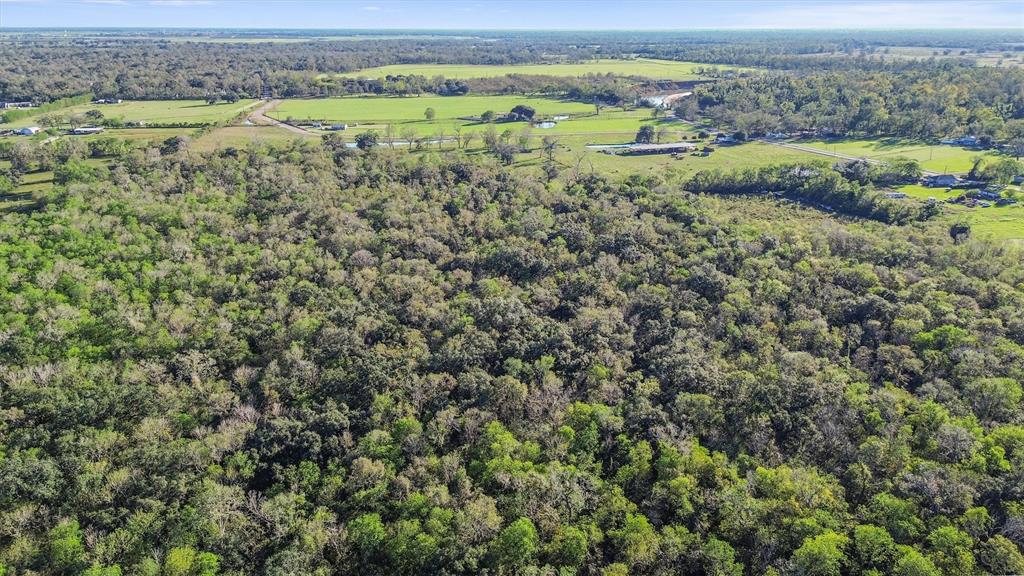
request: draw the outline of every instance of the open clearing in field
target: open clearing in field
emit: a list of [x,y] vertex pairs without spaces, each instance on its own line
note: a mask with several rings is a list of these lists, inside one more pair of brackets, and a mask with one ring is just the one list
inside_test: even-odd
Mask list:
[[[958,221],[967,221],[971,226],[973,235],[999,240],[1011,240],[1024,243],[1024,205],[1020,204],[1000,207],[996,206],[971,208],[955,204],[943,204],[943,214],[940,221],[950,225]],[[908,185],[897,188],[913,198],[924,199],[932,198],[943,201],[960,196],[965,190],[948,190],[944,188],[931,188],[920,185]],[[1015,192],[1018,199],[1024,198],[1018,187],[1008,187],[1007,190]]]
[[884,160],[904,157],[917,160],[923,169],[943,173],[967,173],[971,168],[976,157],[988,157],[995,158],[1000,156],[999,152],[972,149],[955,146],[932,144],[909,140],[892,138],[876,139],[801,140],[794,143],[832,153],[869,159]]
[[[730,170],[747,167],[760,167],[781,163],[820,160],[818,156],[810,153],[778,147],[758,142],[751,142],[734,146],[716,146],[716,151],[708,156],[684,154],[675,158],[667,154],[635,156],[622,156],[586,149],[583,143],[590,142],[589,138],[572,137],[559,140],[560,147],[556,158],[564,169],[574,169],[578,162],[582,171],[594,171],[605,175],[624,176],[635,172],[644,175],[656,175],[670,181],[687,178],[702,170]],[[537,165],[541,164],[539,155],[535,154]]]
[[[280,145],[302,137],[275,126],[229,126],[216,129],[196,139],[191,145],[191,149],[206,152],[227,147],[244,148],[253,144],[265,144]],[[304,139],[316,140],[316,136],[312,135]]]
[[53,112],[23,118],[9,124],[0,125],[6,128],[13,128],[38,125],[40,116],[57,115],[66,118],[75,114],[83,114],[90,110],[99,110],[105,118],[119,118],[126,122],[144,122],[152,124],[211,124],[229,120],[255,104],[256,100],[242,100],[232,103],[223,102],[215,104],[208,104],[203,100],[155,100],[151,101],[128,101],[117,104],[88,104],[76,105]]
[[441,76],[452,79],[494,77],[516,74],[577,77],[589,74],[609,74],[640,77],[663,80],[688,80],[701,78],[697,70],[713,68],[721,70],[740,68],[699,63],[639,58],[634,60],[600,59],[576,63],[529,64],[513,65],[463,65],[441,64],[413,64],[391,65],[365,69],[338,75],[353,78],[379,78],[390,75],[419,75],[429,77]]

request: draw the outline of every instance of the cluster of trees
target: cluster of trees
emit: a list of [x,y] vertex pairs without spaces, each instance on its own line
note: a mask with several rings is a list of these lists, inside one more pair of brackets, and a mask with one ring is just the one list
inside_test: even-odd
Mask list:
[[71,160],[81,160],[89,158],[118,157],[134,149],[133,143],[116,137],[101,137],[89,141],[73,138],[62,138],[52,143],[44,144],[23,140],[0,140],[0,159],[8,162],[7,167],[0,172],[13,182],[18,182],[23,175],[32,172],[53,170]]
[[799,163],[724,171],[720,170],[700,171],[687,181],[684,186],[687,190],[719,194],[770,194],[800,201],[824,209],[844,214],[877,220],[891,224],[904,224],[918,220],[926,220],[939,213],[936,203],[921,204],[891,201],[874,189],[874,184],[887,185],[917,181],[922,173],[914,160],[902,160],[895,163],[877,166],[861,161],[843,163],[830,167],[827,162]]
[[72,157],[57,166],[65,175],[40,210],[0,219],[0,574],[249,574],[872,575],[1007,574],[1024,572],[1024,268],[1018,251],[971,241],[957,245],[930,226],[889,227],[876,222],[826,223],[791,209],[765,219],[758,202],[688,195],[651,177],[580,174],[563,182],[461,154],[405,155],[378,146],[354,151],[333,137],[321,143],[193,154],[186,142],[120,154],[108,169],[81,171]]
[[754,134],[776,131],[813,130],[832,135],[862,134],[903,136],[916,138],[971,134],[1002,140],[1024,136],[1024,70],[1015,68],[977,67],[946,63],[901,72],[881,71],[839,71],[804,74],[772,73],[740,77],[697,86],[694,90],[695,98],[682,99],[676,111],[683,118],[703,117]]

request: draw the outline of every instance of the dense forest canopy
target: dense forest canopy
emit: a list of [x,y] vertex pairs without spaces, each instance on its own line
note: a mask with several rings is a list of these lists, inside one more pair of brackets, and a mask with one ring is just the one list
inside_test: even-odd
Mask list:
[[331,39],[332,31],[275,31],[272,35],[290,42],[220,42],[226,39],[267,38],[267,31],[177,31],[137,30],[138,39],[123,31],[80,31],[67,37],[62,31],[13,30],[0,35],[0,100],[49,100],[91,92],[103,97],[146,99],[203,97],[211,93],[234,93],[258,98],[265,87],[275,96],[345,94],[343,83],[328,90],[317,74],[345,72],[389,64],[516,64],[641,56],[712,64],[752,66],[787,70],[874,69],[895,71],[929,65],[913,60],[852,56],[852,51],[906,45],[959,48],[951,60],[970,65],[974,54],[994,48],[1016,54],[1024,49],[1024,36],[1018,30],[966,31],[883,31],[848,33],[829,31],[713,31],[624,33],[618,32],[502,32],[474,31],[458,36],[428,31],[403,32],[404,38],[374,37],[366,30],[349,40]]
[[853,134],[892,135],[919,138],[966,134],[985,135],[993,139],[1024,136],[1024,68],[999,69],[951,63],[937,63],[894,71],[851,71],[798,74],[761,74],[704,84],[695,88],[695,99],[683,99],[676,110],[681,116],[692,118],[703,117],[750,132],[813,130],[836,136]]
[[[971,236],[972,216],[1009,213],[1024,147],[1024,69],[987,60],[1024,52],[1021,30],[578,32],[259,30],[138,30],[6,30],[0,33],[0,100],[49,104],[12,113],[6,121],[38,117],[39,134],[0,137],[0,576],[435,575],[452,576],[978,576],[1024,572],[1024,250]],[[279,102],[240,103],[231,116],[169,128],[143,118],[127,124],[92,99],[205,100],[344,96],[413,96],[530,95],[530,103],[478,110],[482,147],[411,131],[397,147],[392,123],[317,132],[264,117]],[[700,83],[652,85],[651,79],[622,74],[344,77],[337,74],[392,64],[479,64],[578,63],[600,58],[652,58],[699,63]],[[953,206],[921,192],[924,141],[963,134],[978,137],[957,189],[935,195],[994,196],[988,209]],[[623,125],[636,143],[688,138],[646,174],[595,169],[589,143],[617,138]],[[800,146],[816,138],[851,137],[891,137],[916,157],[829,158]],[[592,133],[555,132],[530,135],[549,98],[585,102]],[[643,97],[692,90],[668,111]],[[88,122],[105,126],[103,134],[67,136],[61,128]],[[644,166],[644,158],[601,156],[598,166]],[[433,98],[421,117],[431,121],[449,98]],[[230,134],[277,134],[242,146]],[[894,54],[900,45],[925,49],[924,58]]]
[[976,240],[957,243],[930,225],[846,221],[753,199],[737,201],[694,195],[652,177],[612,180],[591,172],[556,181],[457,153],[417,156],[375,148],[356,152],[329,138],[322,143],[195,154],[185,145],[122,152],[109,168],[95,169],[70,156],[57,160],[61,181],[39,211],[0,218],[0,570],[8,574],[557,574],[562,575],[963,574],[1024,572],[1024,268],[1020,252]]

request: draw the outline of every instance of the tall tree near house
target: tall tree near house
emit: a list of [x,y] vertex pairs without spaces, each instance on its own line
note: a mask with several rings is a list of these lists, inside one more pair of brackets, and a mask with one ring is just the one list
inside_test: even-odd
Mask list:
[[655,139],[655,128],[651,125],[642,125],[635,136],[635,142],[642,144],[649,144]]

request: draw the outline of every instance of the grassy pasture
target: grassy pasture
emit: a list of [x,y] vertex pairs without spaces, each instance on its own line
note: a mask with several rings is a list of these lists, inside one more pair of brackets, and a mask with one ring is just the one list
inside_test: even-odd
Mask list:
[[[142,121],[154,124],[184,123],[189,124],[209,124],[229,120],[254,104],[256,100],[243,100],[233,103],[222,102],[215,104],[208,104],[203,100],[155,100],[153,101],[126,101],[120,104],[85,104],[69,107],[50,114],[58,114],[67,117],[74,114],[81,114],[91,110],[100,110],[106,118],[120,118],[125,121]],[[40,117],[48,114],[42,114],[24,118],[2,126],[14,128],[37,125]]]
[[[986,237],[998,240],[1010,240],[1024,244],[1024,205],[996,206],[972,208],[954,204],[943,204],[943,214],[939,220],[946,226],[962,220],[968,222],[972,228],[972,234],[977,237]],[[897,188],[913,198],[923,199],[934,198],[943,201],[962,195],[963,190],[948,191],[944,188],[930,188],[919,185],[908,185]],[[1017,187],[1007,188],[1016,192],[1018,199],[1024,198]]]
[[194,129],[184,128],[134,128],[130,129],[109,129],[99,134],[79,136],[65,136],[63,137],[80,139],[86,142],[109,137],[130,141],[137,143],[145,143],[158,144],[169,138],[181,135],[190,136]]
[[[436,136],[442,134],[452,137],[457,128],[467,132],[481,132],[488,129],[488,124],[462,118],[478,116],[488,109],[500,115],[521,104],[535,108],[539,118],[549,119],[557,115],[570,115],[569,119],[559,120],[553,128],[532,127],[531,132],[536,139],[546,135],[561,137],[589,136],[588,142],[618,143],[631,141],[642,124],[650,124],[667,129],[669,141],[693,134],[691,126],[675,120],[651,118],[649,109],[604,108],[598,115],[591,104],[553,99],[512,96],[473,96],[451,97],[424,96],[420,97],[355,97],[309,100],[286,100],[269,115],[282,120],[324,120],[348,123],[351,129],[343,134],[349,136],[371,129],[382,133],[388,124],[392,125],[397,139],[410,130],[418,136]],[[529,126],[524,121],[492,124],[499,133],[508,130],[519,133]],[[433,120],[426,120],[423,113],[427,107],[434,108],[436,115]]]
[[[588,143],[613,143],[622,139],[583,136],[560,137],[556,160],[564,170],[571,170],[579,163],[581,171],[593,171],[614,177],[624,177],[632,173],[647,175],[656,175],[670,181],[678,181],[689,177],[701,170],[730,170],[745,167],[760,167],[780,163],[815,160],[818,156],[810,153],[754,142],[733,146],[716,147],[716,151],[707,157],[685,154],[675,158],[668,154],[633,156],[621,156],[585,148]],[[538,152],[531,155],[522,155],[521,163],[539,166],[544,163]]]
[[800,140],[798,144],[844,155],[881,160],[903,157],[918,160],[924,170],[947,173],[966,173],[972,168],[974,158],[981,156],[994,157],[999,156],[998,152],[976,150],[954,146],[927,143],[902,139],[885,138],[881,139]]
[[468,116],[478,116],[485,111],[491,110],[498,114],[506,113],[517,105],[527,105],[536,109],[538,115],[574,114],[594,112],[594,105],[578,102],[518,96],[422,96],[418,97],[354,97],[286,100],[269,115],[282,120],[291,117],[298,119],[320,119],[350,123],[391,123],[395,124],[425,121],[425,108],[433,108],[436,113],[435,120],[452,120]]
[[637,76],[662,80],[687,80],[700,78],[696,70],[700,68],[739,69],[735,67],[653,59],[639,58],[632,60],[610,59],[599,59],[578,63],[568,63],[501,65],[412,64],[392,65],[365,69],[338,75],[342,77],[359,78],[378,78],[390,75],[420,75],[428,77],[441,76],[452,79],[494,77],[516,74],[579,77],[589,74],[612,74],[622,76]]
[[[216,129],[194,140],[191,145],[191,149],[205,152],[227,147],[244,148],[254,143],[259,143],[278,145],[303,137],[274,126],[229,126]],[[318,137],[310,135],[307,139],[315,139]]]

